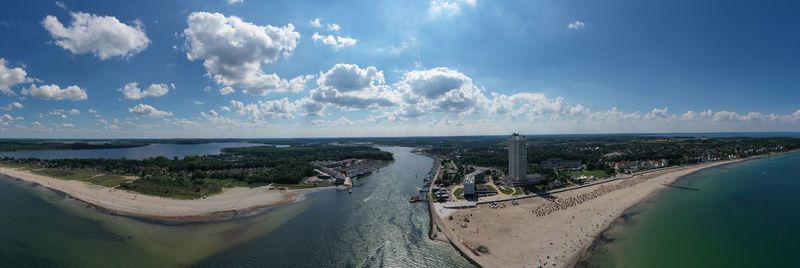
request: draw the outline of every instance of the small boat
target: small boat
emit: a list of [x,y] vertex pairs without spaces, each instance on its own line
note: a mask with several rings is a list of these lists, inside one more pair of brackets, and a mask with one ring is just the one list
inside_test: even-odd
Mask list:
[[409,203],[414,203],[420,201],[419,197],[415,195],[413,196],[411,196],[410,200],[409,198]]

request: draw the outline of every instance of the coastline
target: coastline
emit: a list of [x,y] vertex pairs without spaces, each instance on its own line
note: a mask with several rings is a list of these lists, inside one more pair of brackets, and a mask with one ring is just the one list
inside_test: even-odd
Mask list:
[[[507,208],[493,209],[481,204],[476,208],[447,211],[445,216],[436,211],[430,215],[437,218],[431,221],[437,225],[441,223],[444,228],[441,233],[464,256],[479,266],[488,267],[510,267],[514,266],[539,267],[574,267],[612,222],[621,216],[630,208],[651,198],[682,177],[703,169],[772,156],[772,154],[746,158],[706,163],[690,166],[675,167],[637,174],[628,178],[608,181],[594,185],[572,189],[552,194],[560,200],[590,196],[591,198],[566,207],[559,207],[544,211],[541,207],[552,208],[554,203],[543,198],[534,197],[518,200],[519,205],[513,206],[506,201]],[[634,185],[620,188],[594,197],[592,193],[604,188],[607,190],[627,181],[637,181]],[[488,246],[490,253],[476,255],[474,249],[480,245]],[[445,219],[452,214],[453,220]]]
[[223,192],[203,199],[185,200],[175,199],[153,196],[95,185],[79,181],[63,180],[19,170],[12,168],[0,167],[0,174],[36,186],[41,186],[85,203],[101,212],[144,220],[167,224],[181,224],[225,221],[254,215],[269,208],[304,201],[306,193],[327,188],[319,188],[292,190],[269,190],[267,186],[253,188],[237,187],[223,190]]

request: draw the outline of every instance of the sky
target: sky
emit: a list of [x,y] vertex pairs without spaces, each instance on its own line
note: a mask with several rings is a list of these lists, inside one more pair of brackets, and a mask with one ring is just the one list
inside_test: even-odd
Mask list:
[[647,0],[578,1],[566,0],[491,1],[487,0],[327,1],[184,0],[180,1],[30,1],[0,2],[0,138],[204,138],[225,137],[272,138],[303,137],[492,135],[516,132],[531,134],[780,131],[800,131],[800,17],[795,15],[800,6],[796,1],[690,0],[659,1]]

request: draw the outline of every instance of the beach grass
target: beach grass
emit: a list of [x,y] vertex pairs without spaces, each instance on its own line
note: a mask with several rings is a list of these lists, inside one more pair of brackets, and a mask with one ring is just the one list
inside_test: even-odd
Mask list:
[[123,176],[111,174],[101,174],[103,175],[98,175],[87,178],[82,180],[83,181],[102,186],[112,188],[119,186],[122,183],[131,180],[128,178]]
[[84,180],[90,177],[95,176],[101,173],[96,172],[66,170],[62,169],[46,168],[41,169],[34,169],[30,172],[40,175],[66,180]]

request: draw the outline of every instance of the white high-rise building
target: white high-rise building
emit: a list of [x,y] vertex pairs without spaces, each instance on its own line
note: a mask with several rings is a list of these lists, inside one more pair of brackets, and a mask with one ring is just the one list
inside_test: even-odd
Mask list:
[[522,136],[514,132],[508,140],[509,161],[508,174],[511,178],[519,181],[521,180],[525,180],[527,175],[527,169],[528,165],[527,160],[527,149],[525,136]]

